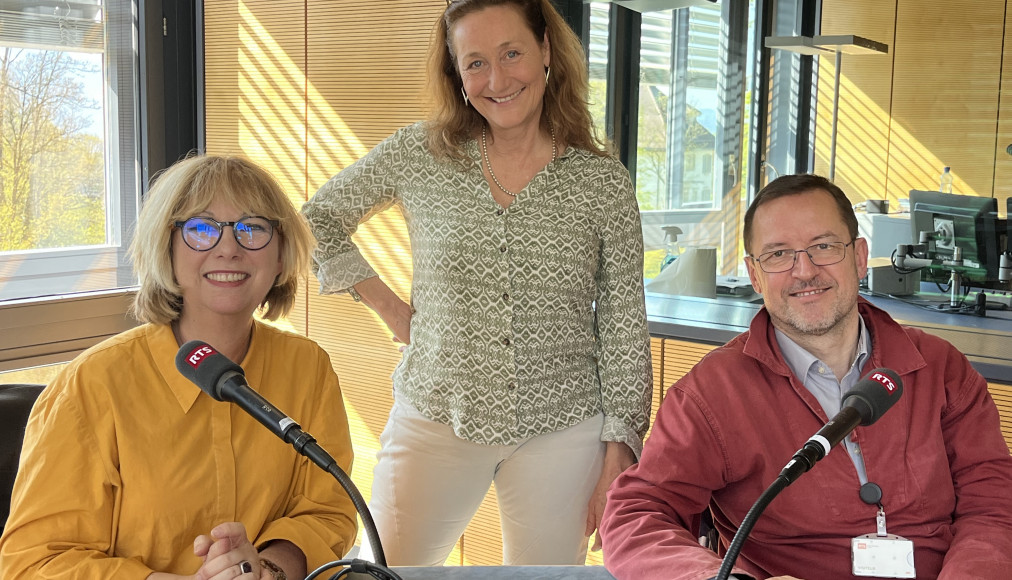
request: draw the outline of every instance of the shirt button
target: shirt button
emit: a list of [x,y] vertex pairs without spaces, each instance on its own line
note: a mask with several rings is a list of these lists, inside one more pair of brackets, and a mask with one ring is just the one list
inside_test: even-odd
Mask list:
[[496,211],[496,215],[499,216],[503,215],[505,213],[505,209],[501,208]]
[[504,346],[510,346],[511,342],[512,341],[508,338],[503,338],[501,341]]
[[510,298],[510,296],[508,292],[504,292],[502,296],[504,302],[508,302]]
[[507,389],[511,391],[515,389],[516,386],[514,382],[509,382],[507,385]]
[[504,243],[499,247],[500,252],[506,252],[507,248],[506,244]]
[[819,367],[818,368],[818,372],[821,374],[825,374],[826,370],[825,367],[821,366]]

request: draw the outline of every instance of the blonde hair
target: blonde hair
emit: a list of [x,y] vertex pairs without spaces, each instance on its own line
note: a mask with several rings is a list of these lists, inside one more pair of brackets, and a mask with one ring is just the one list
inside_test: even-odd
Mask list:
[[588,105],[588,78],[587,63],[581,42],[549,0],[457,0],[449,5],[435,24],[430,40],[428,67],[429,96],[432,110],[427,126],[429,150],[434,156],[462,161],[466,159],[463,147],[487,122],[474,108],[465,103],[461,94],[462,81],[456,65],[450,34],[451,29],[462,17],[493,6],[513,6],[520,12],[540,46],[547,34],[551,52],[550,65],[552,72],[547,82],[540,124],[547,129],[550,124],[560,142],[603,156],[610,155],[610,148],[596,137]]
[[176,163],[156,176],[143,204],[128,253],[141,284],[132,308],[135,317],[142,322],[166,324],[178,319],[183,306],[183,298],[173,272],[172,261],[172,239],[175,221],[184,220],[204,210],[215,200],[220,200],[248,213],[278,220],[280,224],[274,232],[278,240],[282,269],[275,284],[260,303],[261,315],[270,321],[287,315],[293,306],[300,279],[308,269],[310,252],[315,245],[315,241],[302,215],[298,212],[275,179],[265,170],[247,159],[233,156],[192,155]]

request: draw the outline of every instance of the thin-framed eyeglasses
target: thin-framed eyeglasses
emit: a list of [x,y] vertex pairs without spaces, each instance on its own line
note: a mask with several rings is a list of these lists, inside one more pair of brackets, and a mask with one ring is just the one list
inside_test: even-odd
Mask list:
[[205,216],[195,216],[188,219],[174,222],[174,227],[179,228],[183,239],[187,246],[196,251],[207,251],[213,249],[219,243],[224,227],[231,226],[236,243],[249,250],[258,250],[263,248],[271,242],[275,228],[279,226],[279,220],[274,220],[259,216],[244,217],[236,221],[221,222]]
[[844,259],[847,247],[854,244],[855,239],[848,243],[838,242],[826,242],[815,244],[804,249],[781,249],[763,253],[758,256],[749,256],[753,261],[757,262],[762,270],[767,273],[779,273],[792,270],[796,264],[799,253],[806,253],[814,266],[827,266],[837,264]]

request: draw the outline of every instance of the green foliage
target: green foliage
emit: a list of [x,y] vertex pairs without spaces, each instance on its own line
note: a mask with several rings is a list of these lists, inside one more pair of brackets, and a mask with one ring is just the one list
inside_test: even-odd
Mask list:
[[7,47],[0,49],[0,225],[0,251],[9,251],[100,244],[105,242],[105,195],[103,145],[100,139],[85,132],[89,122],[85,111],[97,109],[101,105],[86,97],[80,76],[98,71],[61,51],[22,50]]

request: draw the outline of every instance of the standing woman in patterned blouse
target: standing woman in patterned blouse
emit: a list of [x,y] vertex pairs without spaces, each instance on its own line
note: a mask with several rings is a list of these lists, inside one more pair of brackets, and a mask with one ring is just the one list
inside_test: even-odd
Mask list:
[[[638,457],[649,419],[652,377],[644,304],[641,233],[637,203],[628,172],[594,136],[587,106],[587,69],[581,43],[548,0],[459,0],[450,2],[434,29],[428,68],[433,111],[428,121],[403,128],[326,183],[303,209],[320,243],[313,257],[323,293],[348,292],[376,311],[405,349],[393,376],[395,402],[384,432],[374,476],[371,507],[389,564],[396,565],[442,565],[494,481],[499,503],[506,565],[580,564],[600,519],[609,483]],[[403,212],[410,235],[413,263],[411,305],[397,297],[363,258],[350,237],[360,223],[395,204]]]

